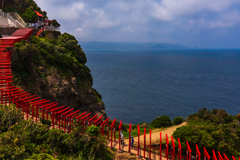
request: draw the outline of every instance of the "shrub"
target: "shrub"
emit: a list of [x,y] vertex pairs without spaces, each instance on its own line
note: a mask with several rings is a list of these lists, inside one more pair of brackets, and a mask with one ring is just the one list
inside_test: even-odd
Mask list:
[[158,117],[152,121],[150,125],[155,128],[167,127],[172,125],[171,118],[170,120],[169,116],[164,115],[159,117]]
[[46,153],[43,153],[39,154],[33,154],[31,158],[25,160],[57,160],[59,159],[55,159],[53,156]]
[[87,131],[88,135],[93,136],[97,136],[99,133],[99,128],[97,126],[91,125],[91,126],[87,128]]
[[49,120],[47,120],[40,118],[40,120],[42,124],[47,124],[45,125],[51,126],[51,121]]
[[236,117],[240,122],[240,115],[239,113]]
[[2,133],[8,131],[12,125],[13,125],[17,122],[21,121],[22,119],[22,115],[21,111],[16,109],[12,104],[11,107],[7,106],[4,106],[0,108],[0,118],[1,116],[0,123],[0,133]]
[[176,117],[175,119],[174,117],[173,123],[177,125],[182,123],[184,121],[182,117]]

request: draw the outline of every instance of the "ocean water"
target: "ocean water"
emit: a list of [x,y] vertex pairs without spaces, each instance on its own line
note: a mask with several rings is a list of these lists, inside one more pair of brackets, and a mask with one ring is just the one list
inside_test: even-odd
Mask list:
[[112,119],[123,120],[123,123],[131,123],[150,122],[158,116],[167,115],[172,119],[178,116],[186,118],[189,115],[198,112],[199,109],[206,108],[209,110],[217,108],[226,110],[229,114],[234,115],[240,114],[240,50],[167,50],[163,51],[147,50],[142,51],[134,50],[90,50],[84,49],[88,61],[86,65],[90,68],[94,81],[93,86],[102,96],[105,103],[106,111],[107,115]]

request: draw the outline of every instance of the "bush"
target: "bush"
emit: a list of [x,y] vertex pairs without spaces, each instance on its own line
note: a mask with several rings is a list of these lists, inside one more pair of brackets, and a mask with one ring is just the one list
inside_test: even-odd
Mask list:
[[184,121],[182,117],[176,117],[175,119],[174,117],[173,123],[177,125],[182,123]]
[[7,106],[4,106],[0,108],[0,115],[1,119],[0,120],[0,133],[2,133],[8,131],[12,125],[13,125],[17,122],[20,122],[22,119],[22,115],[21,111],[16,109],[12,104],[11,107]]
[[49,120],[47,120],[40,118],[40,120],[42,124],[47,124],[45,125],[51,126],[51,121]]
[[240,115],[239,113],[236,117],[240,122]]
[[46,153],[43,153],[39,154],[33,154],[31,158],[25,160],[57,160],[59,159],[55,159],[53,156]]
[[[189,141],[190,148],[194,148],[197,143],[199,148],[206,147],[207,150],[217,150],[228,155],[232,155],[238,157],[240,156],[240,150],[239,146],[240,140],[240,125],[238,124],[235,116],[228,115],[227,111],[220,109],[213,109],[211,112],[207,110],[202,109],[197,113],[190,115],[188,125],[180,127],[176,129],[173,134],[174,139],[180,139],[182,143],[182,152],[186,152],[186,141]],[[194,149],[192,155],[196,154]],[[212,153],[210,151],[210,157],[212,157]]]
[[97,136],[99,133],[99,128],[97,126],[91,125],[92,126],[88,127],[87,131],[88,135],[93,136]]
[[150,126],[154,127],[155,128],[168,127],[172,125],[171,118],[170,120],[169,116],[164,115],[159,117],[158,117],[151,122]]

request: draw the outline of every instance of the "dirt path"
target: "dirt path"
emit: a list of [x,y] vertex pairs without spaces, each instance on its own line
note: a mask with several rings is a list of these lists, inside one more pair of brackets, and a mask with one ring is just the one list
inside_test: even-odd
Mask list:
[[[184,122],[182,124],[175,126],[170,127],[163,129],[157,129],[152,131],[151,138],[152,144],[156,144],[155,143],[159,144],[160,136],[160,131],[162,136],[162,141],[165,141],[166,139],[166,133],[168,136],[169,142],[170,140],[172,135],[175,130],[180,127],[187,124],[188,123]],[[146,134],[146,144],[148,145],[150,142],[150,135],[148,134]],[[143,143],[144,141],[144,135],[141,135],[140,138],[140,143]],[[135,143],[138,139],[136,136],[134,139]]]
[[[157,144],[159,144],[160,135],[160,131],[162,135],[162,141],[165,141],[166,137],[166,133],[168,135],[168,139],[170,140],[173,133],[177,128],[188,124],[185,122],[179,125],[170,127],[163,129],[156,129],[152,131],[151,142],[152,145]],[[131,148],[131,152],[134,156],[131,156],[125,153],[128,153],[128,149],[129,139],[126,139],[124,140],[125,144],[123,149],[123,153],[117,153],[116,157],[114,158],[117,160],[137,160],[142,159],[143,154],[144,154],[143,150],[140,150],[140,152],[141,158],[138,159],[135,155],[137,154],[137,149],[135,148],[136,149]],[[149,145],[150,139],[150,134],[147,134],[146,137],[146,145]],[[117,151],[118,150],[119,144],[115,142],[113,142],[113,149],[114,147]],[[156,155],[152,154],[151,159],[159,159],[159,155],[157,153]],[[140,138],[140,143],[143,143],[143,135],[141,135]],[[164,157],[164,153],[162,150],[162,160],[166,160],[166,158]],[[135,137],[134,140],[136,146],[138,139],[138,137]],[[149,154],[146,150],[146,157],[149,157]],[[109,143],[108,146],[111,147],[111,143]]]

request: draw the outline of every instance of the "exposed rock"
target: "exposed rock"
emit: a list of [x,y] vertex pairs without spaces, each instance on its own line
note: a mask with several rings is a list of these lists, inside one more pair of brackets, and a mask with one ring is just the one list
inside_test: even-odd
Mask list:
[[[22,42],[12,49],[12,57],[16,58],[11,62],[14,80],[14,84],[21,87],[25,90],[42,98],[50,100],[52,102],[56,102],[60,106],[64,105],[82,112],[89,111],[93,117],[97,113],[99,118],[102,114],[104,118],[107,118],[104,105],[101,95],[94,89],[92,87],[93,80],[89,68],[85,65],[86,61],[86,55],[80,47],[74,37],[65,33],[60,36],[59,35],[57,40],[48,41],[33,37],[31,41],[26,42]],[[70,59],[75,63],[69,63]],[[41,45],[41,49],[38,49],[39,45]],[[72,59],[68,57],[73,57],[74,53],[74,58]],[[65,60],[64,56],[69,59]],[[57,60],[59,64],[55,64]],[[56,43],[51,43],[53,41]]]

